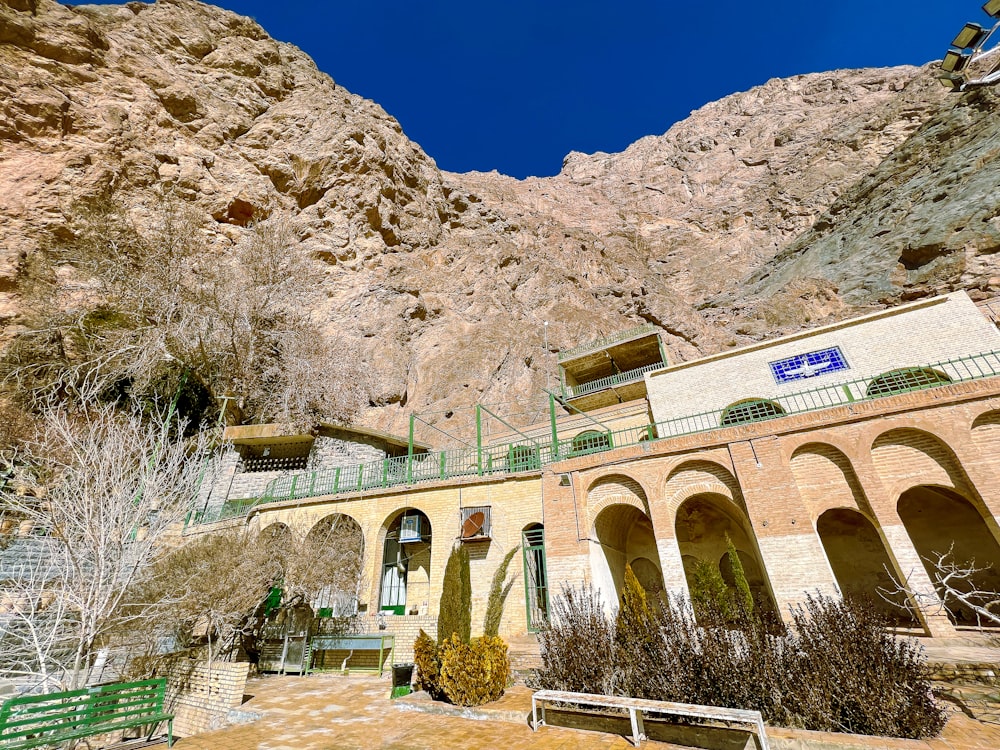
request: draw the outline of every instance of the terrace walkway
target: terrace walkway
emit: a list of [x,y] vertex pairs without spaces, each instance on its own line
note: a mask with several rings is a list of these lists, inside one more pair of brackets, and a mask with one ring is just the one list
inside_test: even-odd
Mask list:
[[[621,749],[632,747],[624,737],[608,733],[551,726],[533,734],[527,723],[530,707],[530,690],[516,685],[498,702],[482,709],[461,709],[428,702],[422,694],[389,701],[390,679],[371,676],[322,675],[310,677],[271,677],[248,681],[247,690],[253,697],[241,708],[264,714],[257,722],[227,728],[180,740],[174,745],[181,750],[431,750],[538,750]],[[774,750],[996,750],[1000,745],[1000,726],[984,724],[955,712],[940,738],[921,741],[886,739],[768,728],[768,736]],[[642,745],[649,750],[687,747],[651,740]],[[718,738],[704,747],[735,747],[732,741],[719,744]],[[650,721],[646,727],[654,737],[657,731]]]

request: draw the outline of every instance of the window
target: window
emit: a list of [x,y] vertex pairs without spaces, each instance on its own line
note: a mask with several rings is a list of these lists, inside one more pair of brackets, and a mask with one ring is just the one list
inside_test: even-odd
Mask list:
[[781,406],[771,401],[755,398],[735,403],[724,410],[721,419],[721,426],[729,426],[772,419],[786,414]]
[[461,509],[461,518],[462,522],[461,537],[462,541],[482,541],[490,539],[491,531],[491,506],[469,506]]
[[581,433],[573,438],[572,445],[572,455],[580,455],[607,450],[611,448],[611,443],[609,434],[592,430]]
[[949,376],[936,370],[925,368],[912,367],[891,371],[883,374],[872,380],[867,387],[866,398],[877,398],[895,394],[937,386],[953,382]]

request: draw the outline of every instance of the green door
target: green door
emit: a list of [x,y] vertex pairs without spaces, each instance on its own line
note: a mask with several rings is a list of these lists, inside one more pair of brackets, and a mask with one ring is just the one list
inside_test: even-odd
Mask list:
[[544,546],[544,529],[540,524],[523,531],[522,538],[527,624],[529,631],[537,632],[548,617],[548,587]]

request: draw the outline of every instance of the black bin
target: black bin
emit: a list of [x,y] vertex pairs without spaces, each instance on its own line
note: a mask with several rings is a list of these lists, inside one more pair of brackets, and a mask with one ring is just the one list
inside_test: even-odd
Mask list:
[[393,664],[392,669],[392,686],[391,697],[394,698],[404,696],[410,694],[412,690],[411,686],[413,670],[415,665],[412,663],[404,663],[402,664]]

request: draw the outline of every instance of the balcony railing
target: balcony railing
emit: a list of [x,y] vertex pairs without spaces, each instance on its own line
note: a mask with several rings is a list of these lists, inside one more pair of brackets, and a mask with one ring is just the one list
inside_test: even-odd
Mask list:
[[[586,440],[528,441],[391,458],[371,463],[279,477],[268,484],[262,498],[231,501],[214,512],[194,514],[191,523],[207,523],[246,514],[254,507],[273,502],[360,492],[469,476],[499,476],[535,471],[558,460],[659,440],[721,429],[726,410],[715,410],[616,431],[598,432]],[[871,401],[890,395],[945,386],[944,379],[914,377],[895,379],[878,376],[837,383],[770,399],[781,411],[777,416],[772,410],[764,418],[770,419],[854,403]],[[898,371],[935,372],[945,374],[952,384],[1000,375],[1000,350]],[[891,391],[885,388],[885,382],[896,382]]]
[[623,385],[642,380],[646,373],[667,367],[667,363],[657,362],[643,367],[619,373],[596,380],[574,386],[566,386],[564,390],[567,397],[572,398],[596,392],[613,387]]
[[618,343],[644,335],[656,333],[659,329],[655,326],[647,323],[624,331],[620,331],[579,346],[560,352],[558,359],[561,362],[592,350],[603,349]]

